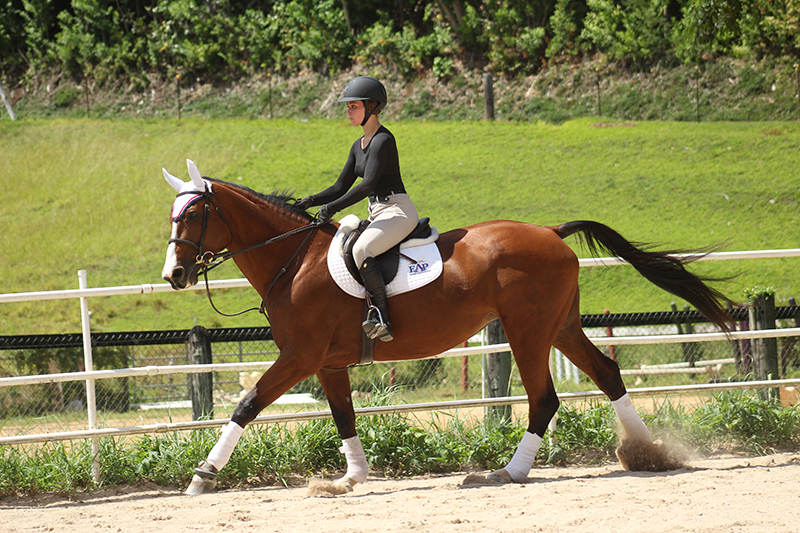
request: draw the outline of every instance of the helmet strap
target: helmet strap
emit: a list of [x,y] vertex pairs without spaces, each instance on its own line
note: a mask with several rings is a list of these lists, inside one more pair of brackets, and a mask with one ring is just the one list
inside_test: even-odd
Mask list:
[[[372,115],[373,113],[370,109],[370,100],[363,100],[364,104],[365,112],[364,117],[361,123],[362,127],[366,125],[367,122]],[[373,109],[378,106],[377,102]]]

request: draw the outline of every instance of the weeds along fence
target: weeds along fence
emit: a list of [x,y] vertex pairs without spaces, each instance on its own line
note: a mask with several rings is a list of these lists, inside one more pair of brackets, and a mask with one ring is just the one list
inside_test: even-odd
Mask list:
[[[79,289],[0,295],[0,303],[71,298],[81,300],[82,333],[52,335],[0,337],[0,444],[16,444],[117,435],[153,433],[223,425],[243,394],[279,355],[269,328],[232,328],[110,333],[91,333],[89,325],[88,300],[93,297],[173,292],[168,284],[99,288],[86,288],[86,271],[79,271]],[[583,326],[592,340],[621,365],[632,396],[731,389],[775,387],[775,382],[743,380],[756,370],[753,357],[761,338],[773,341],[779,368],[769,376],[790,378],[781,385],[796,386],[800,363],[796,338],[800,330],[800,309],[791,300],[789,306],[775,308],[770,331],[751,331],[750,309],[732,309],[741,330],[727,335],[715,333],[696,311],[674,309],[660,313],[584,315]],[[489,340],[487,331],[461,346],[436,357],[418,361],[383,363],[350,369],[355,405],[374,405],[376,395],[391,406],[358,408],[358,414],[447,409],[469,410],[526,403],[525,393],[511,358],[507,357],[507,378],[496,383],[491,354],[507,353],[510,347],[500,338]],[[299,384],[261,415],[255,423],[294,421],[328,417],[327,406],[315,377]],[[602,397],[591,382],[555,351],[552,355],[553,371],[559,393],[565,399]],[[712,253],[707,260],[799,256],[800,250]],[[210,289],[250,287],[246,279],[209,282]],[[581,259],[582,266],[624,264],[613,258]],[[202,283],[194,289],[205,290]]]

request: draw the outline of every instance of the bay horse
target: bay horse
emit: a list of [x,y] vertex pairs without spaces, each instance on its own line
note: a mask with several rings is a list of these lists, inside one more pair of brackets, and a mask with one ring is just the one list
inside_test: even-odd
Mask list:
[[[643,245],[631,243],[606,225],[591,221],[574,221],[554,226],[542,226],[497,219],[442,233],[436,242],[443,261],[443,272],[433,283],[389,299],[395,340],[375,345],[375,361],[408,360],[438,355],[459,344],[498,318],[508,339],[529,401],[528,427],[510,463],[488,476],[495,482],[523,482],[527,476],[547,428],[559,405],[549,368],[550,347],[555,346],[609,397],[619,420],[621,444],[618,455],[624,468],[634,470],[663,470],[676,467],[664,447],[652,441],[650,433],[630,401],[617,364],[602,354],[586,337],[580,324],[577,256],[563,239],[576,233],[595,256],[602,252],[621,257],[657,286],[687,301],[722,330],[729,329],[730,318],[725,308],[725,297],[683,266],[701,254],[676,257],[677,251],[654,251]],[[289,194],[261,194],[242,186],[202,177],[195,164],[187,160],[191,181],[185,182],[163,170],[165,178],[179,193],[173,206],[171,235],[162,276],[177,290],[196,284],[200,272],[231,256],[260,296],[279,351],[278,358],[240,402],[207,459],[196,470],[186,494],[210,493],[216,483],[216,473],[226,464],[244,428],[265,408],[302,380],[316,375],[328,400],[347,463],[346,474],[330,486],[333,493],[345,493],[367,480],[368,464],[356,430],[348,368],[358,362],[361,354],[363,301],[340,290],[329,273],[325,258],[338,224],[316,224],[313,216],[295,207]]]

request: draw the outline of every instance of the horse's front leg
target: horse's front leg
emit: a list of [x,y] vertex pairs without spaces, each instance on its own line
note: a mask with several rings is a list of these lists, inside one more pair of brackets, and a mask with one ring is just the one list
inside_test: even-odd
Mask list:
[[352,402],[352,393],[347,369],[323,369],[316,373],[329,402],[333,418],[342,441],[341,452],[345,454],[347,462],[347,471],[342,478],[333,483],[332,492],[339,494],[352,491],[355,485],[366,481],[368,473],[368,465],[362,445],[356,432],[354,408]]
[[488,478],[493,481],[503,483],[517,482],[522,484],[526,481],[551,420],[558,410],[559,402],[549,370],[549,349],[553,338],[543,326],[539,333],[535,325],[527,321],[527,313],[519,312],[523,319],[501,318],[501,323],[507,335],[519,372],[524,387],[528,397],[529,410],[528,417],[529,424],[510,462],[504,467],[489,474]]
[[195,468],[193,479],[186,491],[189,495],[205,494],[212,491],[216,485],[216,475],[227,463],[246,426],[265,408],[299,382],[313,375],[317,369],[306,368],[283,353],[238,404],[229,423],[222,428],[222,434],[205,461]]

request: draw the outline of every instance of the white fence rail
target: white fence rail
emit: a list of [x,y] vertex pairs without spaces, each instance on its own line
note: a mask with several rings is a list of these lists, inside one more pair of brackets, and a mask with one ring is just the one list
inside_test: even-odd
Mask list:
[[[186,365],[153,366],[119,369],[46,374],[42,375],[5,377],[0,379],[0,387],[62,382],[176,374],[185,374],[230,371],[247,371],[266,370],[274,363],[270,361],[250,362]],[[786,328],[784,329],[745,331],[718,333],[616,337],[594,337],[589,339],[597,346],[608,345],[676,344],[690,342],[709,342],[725,340],[734,340],[764,338],[776,338],[800,336],[800,328]],[[424,359],[435,359],[505,352],[510,351],[510,343],[456,348]],[[725,364],[733,362],[732,358],[723,360],[695,362],[694,373],[698,372],[705,366],[712,364]],[[385,364],[407,362],[404,360],[379,361],[374,364]]]
[[[122,295],[151,294],[169,292],[175,292],[168,283],[161,284],[148,284],[98,288],[91,288],[0,294],[0,303],[9,303],[31,301],[100,297]],[[756,251],[724,252],[711,253],[698,261],[731,260],[800,257],[800,248]],[[618,258],[607,257],[603,258],[587,258],[579,259],[580,267],[607,266],[614,266],[627,265],[628,263]],[[208,288],[215,289],[247,288],[251,286],[248,280],[244,278],[227,280],[209,281]],[[206,283],[200,280],[197,284],[185,290],[205,290]]]
[[[147,434],[221,427],[229,422],[230,418],[200,421],[165,423],[117,428],[109,428],[80,431],[57,432],[0,438],[0,445],[26,444],[30,443],[116,436]],[[459,409],[528,403],[527,395],[506,397],[463,400],[357,408],[355,410],[357,416],[383,415],[425,411]],[[779,387],[800,387],[800,379],[787,379],[689,385],[679,386],[634,388],[626,390],[631,397],[646,397],[660,395],[681,394],[774,388]],[[330,410],[304,412],[259,416],[250,423],[259,424],[294,422],[331,418]],[[585,391],[558,393],[559,400],[588,400],[606,398],[602,391]]]
[[[265,370],[272,362],[238,363],[203,365],[155,366],[97,371],[91,370],[92,362],[89,323],[88,298],[109,296],[174,292],[169,284],[148,284],[116,287],[86,288],[86,271],[80,270],[79,275],[79,290],[67,290],[14,293],[0,295],[0,303],[80,298],[86,372],[80,372],[0,378],[0,387],[71,381],[86,381],[89,430],[14,436],[0,438],[0,445],[89,438],[93,439],[93,449],[100,436],[128,435],[216,427],[226,424],[228,419],[158,424],[117,428],[97,428],[96,407],[89,389],[94,387],[94,380],[163,374],[181,374],[237,370],[244,371]],[[800,335],[800,328],[778,330],[690,334],[591,338],[595,345],[616,345],[680,343],[795,336]],[[358,415],[365,415],[525,403],[528,399],[523,396],[512,397],[453,401],[356,409]],[[800,385],[800,380],[777,380],[732,383],[628,389],[632,396],[766,388]],[[800,257],[800,249],[712,253],[701,260],[731,260]],[[480,346],[454,349],[430,358],[454,357],[510,351],[508,343],[489,346]],[[253,423],[264,423],[306,420],[331,417],[329,411],[309,412],[258,417]],[[208,282],[211,289],[249,288],[250,282],[244,278]],[[579,259],[581,267],[622,265],[627,263],[616,258]],[[579,393],[560,393],[560,399],[587,399],[605,397],[599,390]],[[206,290],[205,282],[200,282],[191,290]],[[693,372],[702,372],[701,368],[695,368]]]

